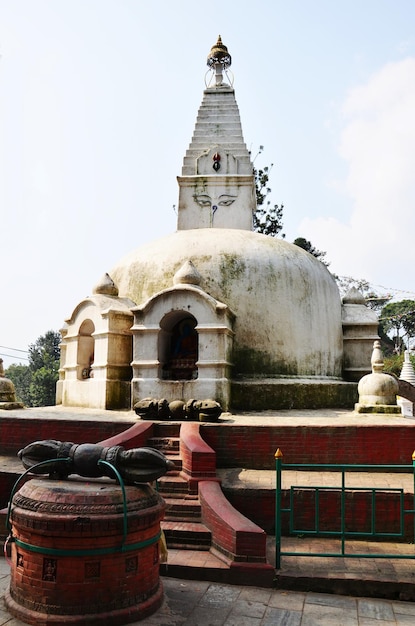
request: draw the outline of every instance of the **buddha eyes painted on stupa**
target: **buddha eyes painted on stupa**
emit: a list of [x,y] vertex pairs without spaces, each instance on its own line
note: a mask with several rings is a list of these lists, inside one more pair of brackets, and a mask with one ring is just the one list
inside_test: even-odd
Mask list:
[[195,201],[199,206],[203,207],[207,207],[212,205],[212,201],[210,197],[211,196],[206,195],[202,194],[204,195],[194,195],[193,197]]
[[230,206],[234,203],[238,195],[222,194],[216,198],[212,199],[209,195],[205,194],[195,194],[193,197],[196,203],[202,208],[207,207],[222,206],[226,207]]

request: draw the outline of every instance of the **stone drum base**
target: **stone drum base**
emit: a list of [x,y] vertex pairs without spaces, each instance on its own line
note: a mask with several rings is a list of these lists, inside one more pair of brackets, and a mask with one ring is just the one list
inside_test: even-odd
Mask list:
[[4,599],[7,609],[13,616],[26,623],[41,626],[45,626],[52,625],[56,626],[69,625],[84,626],[107,625],[111,626],[122,625],[141,620],[155,612],[161,605],[163,601],[163,590],[161,581],[158,590],[149,600],[139,603],[132,607],[97,614],[66,615],[46,614],[27,609],[16,602],[12,598],[9,590],[5,595]]
[[47,479],[34,478],[23,485],[13,498],[11,517],[13,537],[10,587],[5,597],[6,606],[13,615],[26,623],[39,625],[64,624],[118,626],[142,619],[158,609],[164,598],[159,574],[159,555],[160,521],[164,514],[164,501],[148,484],[125,486],[125,503],[121,487],[105,479],[91,482],[81,480],[54,481]]

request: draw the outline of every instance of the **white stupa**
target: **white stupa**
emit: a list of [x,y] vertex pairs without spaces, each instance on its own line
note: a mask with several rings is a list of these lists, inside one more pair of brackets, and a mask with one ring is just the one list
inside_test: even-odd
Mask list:
[[[126,409],[142,398],[165,398],[169,401],[210,398],[220,402],[223,407],[260,408],[338,406],[353,406],[356,386],[343,380],[350,372],[367,373],[360,366],[370,360],[366,341],[377,338],[377,321],[361,315],[360,304],[346,302],[343,306],[334,277],[319,260],[294,244],[253,231],[253,214],[256,209],[256,193],[252,162],[243,138],[241,122],[233,85],[226,79],[231,57],[220,37],[209,53],[207,63],[212,72],[212,82],[204,91],[193,135],[178,178],[179,190],[177,232],[130,252],[109,272],[112,293],[102,287],[90,298],[81,302],[67,321],[64,330],[58,399],[62,404]],[[343,346],[344,332],[348,343],[347,363]]]

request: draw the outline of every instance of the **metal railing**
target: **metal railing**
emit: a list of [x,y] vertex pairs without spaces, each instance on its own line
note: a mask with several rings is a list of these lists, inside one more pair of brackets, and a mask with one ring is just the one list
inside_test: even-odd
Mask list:
[[[412,455],[412,464],[404,465],[344,464],[340,464],[282,463],[283,455],[280,449],[275,452],[276,470],[276,522],[275,526],[276,548],[276,569],[281,569],[281,556],[373,558],[415,559],[415,550],[411,553],[406,554],[366,553],[354,553],[346,552],[346,540],[357,537],[374,539],[378,538],[403,540],[405,536],[405,516],[413,515],[413,534],[412,541],[415,541],[415,451]],[[405,508],[404,489],[387,487],[356,487],[346,486],[345,474],[358,471],[366,472],[373,471],[384,471],[412,473],[413,480],[412,509]],[[289,492],[289,506],[282,509],[282,470],[323,470],[341,473],[341,486],[311,486],[291,485]],[[289,514],[289,536],[335,537],[339,539],[341,547],[338,552],[315,552],[285,551],[281,549],[282,525],[282,514]],[[348,492],[370,492],[371,513],[370,520],[365,520],[369,526],[369,530],[351,530],[346,527],[347,496]],[[399,509],[398,530],[394,532],[377,531],[376,508],[376,493],[392,493],[398,497]],[[314,492],[314,528],[301,528],[296,526],[294,502],[295,493],[299,490],[303,491]],[[332,530],[321,527],[321,494],[329,491],[339,493],[340,507],[339,514],[340,528]]]

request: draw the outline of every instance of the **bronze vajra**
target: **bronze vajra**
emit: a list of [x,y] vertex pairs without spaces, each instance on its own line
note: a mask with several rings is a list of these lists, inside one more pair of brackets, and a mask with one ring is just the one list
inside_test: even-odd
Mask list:
[[77,474],[83,477],[93,478],[106,476],[114,479],[114,467],[123,479],[126,483],[140,483],[151,482],[162,476],[175,467],[173,462],[169,460],[158,450],[148,447],[144,447],[126,450],[121,446],[104,447],[97,444],[77,444],[52,440],[44,440],[31,443],[17,453],[26,469],[36,474],[48,474],[52,477],[66,478],[71,474]]

